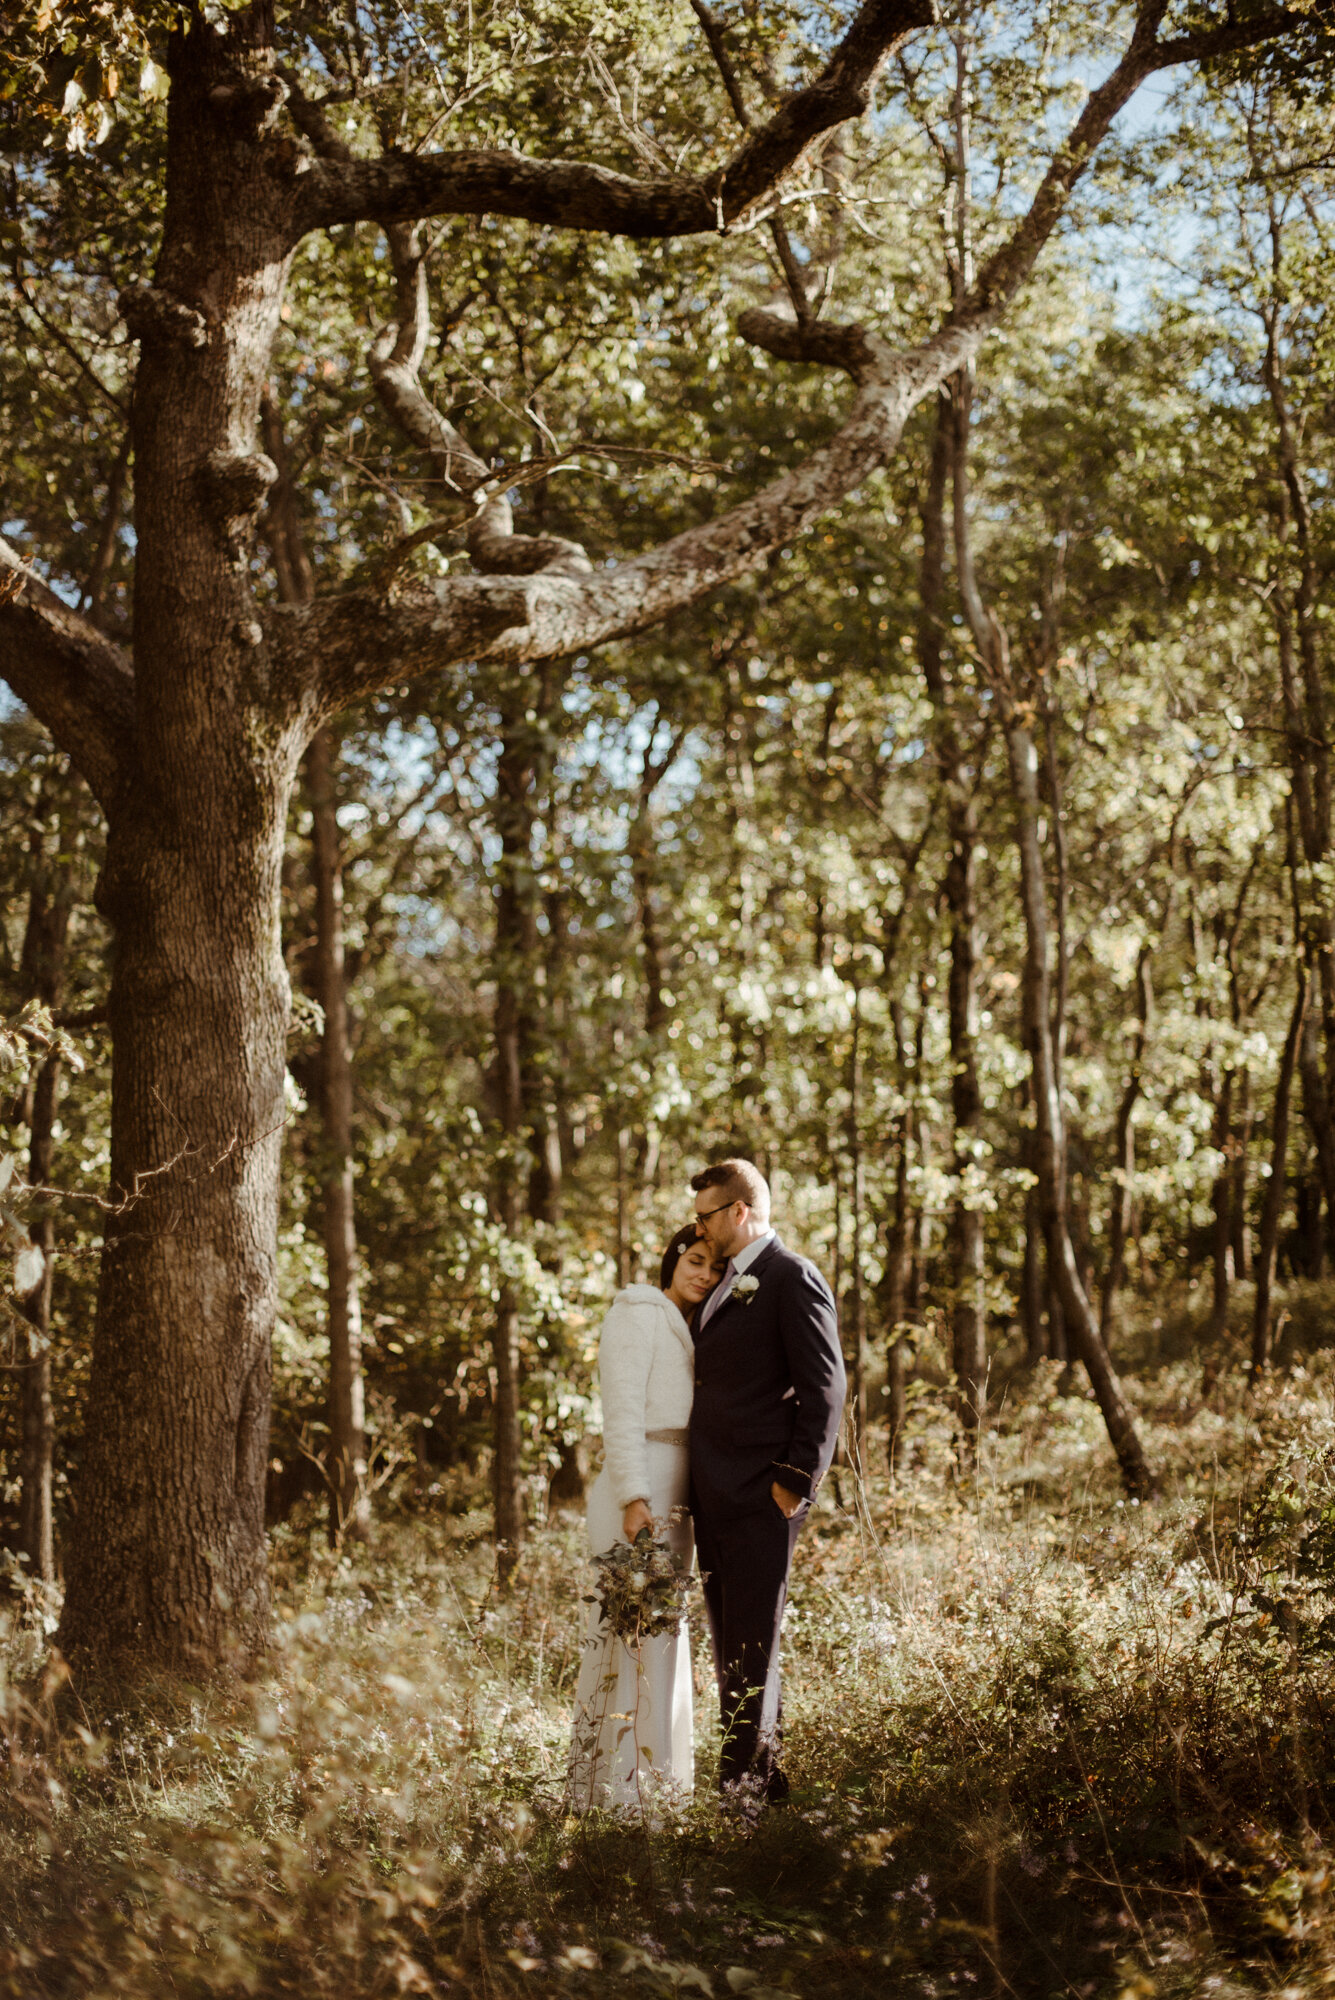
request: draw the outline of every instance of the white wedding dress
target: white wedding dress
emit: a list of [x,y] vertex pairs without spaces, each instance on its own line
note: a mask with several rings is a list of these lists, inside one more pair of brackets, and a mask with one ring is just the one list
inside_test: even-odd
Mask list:
[[[604,1465],[588,1497],[587,1526],[590,1554],[599,1554],[623,1539],[622,1515],[635,1498],[648,1498],[657,1528],[689,1568],[694,1550],[688,1503],[688,1456],[685,1438],[693,1394],[694,1348],[684,1317],[659,1289],[638,1283],[618,1292],[600,1333],[599,1369],[604,1421]],[[566,1797],[571,1809],[641,1813],[655,1802],[690,1794],[694,1775],[691,1661],[686,1618],[676,1634],[646,1639],[636,1648],[612,1637],[592,1603],[577,1687]],[[676,1432],[679,1442],[646,1435],[655,1432]]]

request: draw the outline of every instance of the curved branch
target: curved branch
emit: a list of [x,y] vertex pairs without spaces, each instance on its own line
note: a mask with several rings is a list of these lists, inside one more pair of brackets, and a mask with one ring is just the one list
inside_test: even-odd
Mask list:
[[53,593],[5,541],[0,540],[0,676],[70,757],[103,807],[107,809],[133,755],[133,676],[122,651]]
[[479,509],[464,531],[473,566],[481,573],[514,575],[550,571],[574,575],[590,573],[591,564],[579,544],[559,537],[515,534],[511,504],[503,496],[487,494],[490,472],[451,423],[436,410],[422,388],[419,373],[431,333],[425,264],[416,225],[396,224],[385,230],[395,276],[399,320],[383,329],[371,346],[367,362],[382,405],[404,437],[430,459],[443,483]]
[[[790,96],[764,124],[754,129],[724,167],[706,176],[639,179],[573,160],[538,161],[516,153],[478,149],[419,155],[389,152],[376,161],[340,158],[316,145],[322,156],[300,180],[297,196],[299,232],[365,219],[389,225],[440,213],[505,215],[551,226],[589,229],[647,239],[724,230],[765,198],[816,137],[866,109],[877,68],[902,40],[936,19],[933,0],[864,0],[848,30],[818,78]],[[310,137],[317,129],[318,107],[303,106],[299,115]]]
[[[728,583],[754,571],[876,470],[896,446],[928,365],[922,356],[896,357],[882,347],[880,364],[864,380],[845,423],[828,443],[759,493],[709,523],[691,529],[653,550],[582,576],[545,571],[537,576],[481,576],[414,585],[388,604],[383,593],[364,589],[317,604],[306,613],[274,615],[268,631],[276,657],[287,660],[290,680],[307,688],[318,671],[318,700],[330,711],[392,680],[412,678],[467,659],[523,664],[572,653],[647,629]],[[954,343],[943,346],[932,365],[941,377],[959,364]],[[978,342],[982,336],[959,332],[955,340]]]

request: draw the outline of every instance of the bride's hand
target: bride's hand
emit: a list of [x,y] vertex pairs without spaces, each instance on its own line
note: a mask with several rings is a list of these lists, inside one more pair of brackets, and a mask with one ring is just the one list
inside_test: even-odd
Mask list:
[[654,1522],[650,1507],[644,1499],[636,1499],[629,1504],[623,1513],[623,1533],[627,1543],[633,1543],[638,1533],[647,1527],[652,1533]]

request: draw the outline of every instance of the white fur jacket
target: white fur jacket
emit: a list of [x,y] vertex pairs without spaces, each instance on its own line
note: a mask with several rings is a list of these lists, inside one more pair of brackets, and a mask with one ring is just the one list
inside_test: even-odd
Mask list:
[[685,1429],[690,1419],[694,1382],[694,1345],[684,1318],[663,1292],[648,1284],[634,1284],[619,1290],[601,1328],[599,1354],[600,1387],[604,1422],[604,1464],[618,1509],[651,1494],[645,1430]]

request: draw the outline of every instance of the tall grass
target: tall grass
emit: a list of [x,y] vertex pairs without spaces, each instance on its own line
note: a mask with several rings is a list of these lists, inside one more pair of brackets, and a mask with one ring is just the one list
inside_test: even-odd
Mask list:
[[1252,1404],[1232,1374],[1202,1403],[1198,1369],[1175,1363],[1139,1386],[1148,1445],[1166,1474],[1166,1498],[1144,1508],[1123,1503],[1094,1407],[1044,1374],[1006,1397],[974,1478],[958,1479],[945,1403],[922,1400],[901,1482],[839,1470],[801,1544],[787,1629],[787,1744],[795,1801],[751,1831],[719,1818],[706,1786],[717,1713],[701,1676],[705,1783],[692,1811],[660,1827],[626,1826],[565,1815],[560,1789],[584,1606],[579,1522],[564,1516],[537,1531],[511,1598],[496,1597],[483,1515],[386,1517],[371,1548],[333,1555],[305,1530],[277,1536],[275,1648],[264,1680],[228,1690],[149,1686],[115,1708],[43,1667],[50,1607],[34,1603],[5,1626],[0,1826],[0,1994],[110,1996],[642,1993],[1096,1995],[1307,1993],[1335,1980],[1327,1878],[1335,1557],[1335,1423],[1327,1358],[1315,1357]]

